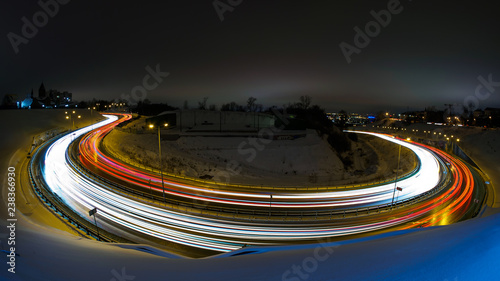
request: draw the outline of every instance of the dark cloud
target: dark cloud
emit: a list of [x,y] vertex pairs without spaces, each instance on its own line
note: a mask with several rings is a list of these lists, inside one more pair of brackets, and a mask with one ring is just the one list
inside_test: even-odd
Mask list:
[[[89,99],[93,97],[116,98],[142,83],[146,66],[160,64],[162,70],[172,74],[148,94],[148,99],[181,105],[183,100],[189,100],[192,105],[206,95],[212,103],[232,101],[244,102],[251,95],[266,105],[278,105],[297,100],[300,95],[309,94],[318,103],[330,110],[372,111],[380,109],[403,109],[462,102],[466,96],[474,94],[478,76],[492,74],[496,81],[500,81],[499,33],[495,31],[499,24],[494,1],[401,1],[403,12],[392,16],[391,20],[360,54],[353,54],[349,65],[338,46],[342,42],[353,44],[355,25],[363,29],[373,18],[369,11],[386,9],[388,1],[346,1],[342,4],[335,1],[244,1],[231,12],[226,12],[222,23],[210,1],[101,1],[73,1],[61,6],[59,11],[28,43],[19,46],[19,54],[15,54],[7,36],[10,31],[21,35],[22,17],[30,19],[40,8],[36,1],[10,1],[2,6],[0,57],[1,93],[26,94],[43,80],[49,88],[72,91],[76,99]],[[498,95],[493,95],[480,106],[500,106]]]

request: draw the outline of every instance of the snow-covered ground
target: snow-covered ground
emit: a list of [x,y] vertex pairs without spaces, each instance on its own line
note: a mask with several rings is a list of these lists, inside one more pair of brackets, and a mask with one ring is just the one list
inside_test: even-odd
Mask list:
[[[0,271],[0,280],[52,280],[111,280],[115,281],[128,280],[328,280],[441,280],[445,281],[466,280],[498,280],[500,264],[500,215],[493,215],[448,226],[386,234],[354,241],[305,245],[293,247],[245,248],[239,251],[256,251],[256,253],[231,257],[226,256],[201,259],[182,259],[170,254],[137,245],[104,244],[61,231],[64,225],[61,221],[59,227],[47,217],[51,215],[35,197],[31,203],[36,206],[36,212],[23,214],[21,210],[33,210],[34,206],[27,205],[20,193],[17,203],[19,224],[16,229],[16,274],[7,272],[9,248],[7,244],[6,211],[6,172],[0,174],[2,182],[2,199],[0,205],[2,224],[0,232],[1,250],[0,261],[3,265]],[[59,120],[59,114],[54,111],[38,113],[29,113],[17,111],[0,112],[0,119],[12,121],[2,123],[0,130],[10,133],[1,138],[0,163],[2,172],[10,165],[14,165],[24,158],[30,146],[32,136],[44,130],[63,125]],[[472,154],[473,158],[485,157],[485,161],[489,161],[482,149],[478,154]],[[493,166],[499,165],[496,157],[494,163],[484,162]]]
[[[183,259],[138,245],[107,244],[69,236],[57,231],[26,226],[18,230],[17,259],[16,274],[8,273],[4,265],[0,275],[1,280],[49,280],[53,281],[64,280],[184,280],[367,280],[498,280],[498,269],[500,265],[500,214],[485,218],[468,221],[449,226],[390,233],[367,239],[330,243],[305,245],[294,247],[243,248],[240,252],[257,252],[247,255],[214,257],[202,259]],[[6,254],[2,254],[0,260],[5,265],[7,261]]]
[[500,207],[500,134],[500,130],[487,130],[473,135],[469,135],[463,138],[463,141],[459,144],[462,148],[481,169],[485,172],[489,179],[491,190],[495,190],[495,192],[490,192],[488,201],[492,203],[494,207]]
[[[352,150],[341,155],[352,159],[352,166],[346,166],[329,144],[312,130],[308,130],[306,137],[289,140],[266,140],[244,137],[223,137],[183,136],[176,140],[162,140],[162,151],[164,170],[175,175],[183,175],[191,177],[200,177],[204,176],[216,180],[227,174],[229,164],[231,173],[230,183],[258,184],[270,184],[283,186],[292,185],[339,185],[387,179],[393,177],[397,161],[397,146],[372,137],[360,137],[361,141],[353,142]],[[119,130],[113,130],[104,140],[107,149],[115,155],[120,155],[135,163],[159,169],[158,150],[157,134],[134,134]],[[411,170],[414,160],[411,152],[404,150],[402,156],[401,167],[404,172]],[[238,167],[238,172],[233,172],[234,165]],[[254,140],[258,145],[253,145]],[[163,136],[167,135],[166,131]]]
[[[402,127],[407,129],[404,131],[391,129],[373,128],[369,124],[368,129],[394,134],[394,133],[408,137],[435,140],[440,140],[444,143],[449,141],[445,138],[453,136],[453,141],[457,143],[464,151],[481,169],[486,175],[490,183],[488,193],[488,206],[498,208],[500,207],[500,177],[500,129],[496,128],[467,127],[451,126],[440,126],[432,124],[421,123],[417,123]],[[489,207],[483,215],[488,215],[497,212]],[[392,122],[392,123],[383,124],[392,127],[397,126],[400,124]]]

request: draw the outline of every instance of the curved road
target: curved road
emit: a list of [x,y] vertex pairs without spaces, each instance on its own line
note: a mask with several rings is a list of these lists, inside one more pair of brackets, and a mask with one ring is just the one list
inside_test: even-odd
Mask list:
[[[323,238],[358,234],[385,229],[404,229],[425,226],[446,224],[460,220],[469,208],[474,190],[474,181],[470,170],[460,161],[444,153],[432,148],[407,142],[384,135],[376,135],[390,141],[397,142],[415,151],[422,164],[420,170],[410,177],[401,181],[401,186],[409,191],[399,197],[418,195],[434,189],[440,180],[440,172],[449,171],[451,179],[446,188],[428,199],[415,204],[369,216],[345,220],[333,220],[326,222],[278,222],[274,220],[265,223],[249,222],[238,222],[221,218],[212,218],[187,214],[179,211],[153,205],[140,199],[128,197],[113,191],[102,182],[96,182],[75,171],[68,162],[67,151],[72,140],[89,133],[82,142],[81,150],[82,158],[87,160],[87,164],[111,160],[98,151],[98,140],[119,122],[117,116],[107,115],[108,119],[97,125],[98,129],[91,132],[91,128],[85,128],[63,137],[52,143],[45,153],[44,177],[48,187],[68,205],[74,210],[85,215],[91,209],[97,206],[99,219],[146,235],[189,246],[215,251],[231,251],[247,245],[276,245],[312,241]],[[276,195],[280,202],[272,204],[274,208],[289,208],[328,207],[377,204],[390,202],[395,184],[390,184],[366,189],[330,192],[286,194]],[[203,188],[203,193],[211,195],[193,198],[197,200],[218,200],[222,196],[224,204],[265,204],[260,199],[268,199],[266,194],[219,191]],[[184,192],[178,196],[196,196],[189,192],[200,188],[165,180],[169,192],[179,192],[179,188]],[[139,180],[145,176],[136,171],[126,178]],[[451,167],[444,169],[440,168],[439,161]],[[119,169],[118,163],[114,161],[112,166]]]

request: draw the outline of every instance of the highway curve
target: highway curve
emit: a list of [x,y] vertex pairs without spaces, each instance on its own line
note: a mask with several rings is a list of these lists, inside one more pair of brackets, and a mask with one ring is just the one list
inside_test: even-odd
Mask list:
[[[391,205],[395,184],[391,183],[380,184],[359,189],[291,192],[287,190],[273,193],[271,202],[270,194],[262,190],[221,189],[206,183],[197,185],[191,180],[164,177],[166,203],[161,202],[163,189],[159,175],[130,166],[108,156],[99,149],[99,143],[112,128],[130,117],[126,115],[105,115],[109,119],[89,128],[84,128],[53,141],[32,160],[43,159],[43,165],[32,165],[40,168],[45,188],[56,195],[72,210],[88,220],[87,212],[97,206],[100,227],[120,234],[119,228],[155,238],[193,247],[221,252],[235,250],[247,245],[282,245],[308,242],[322,238],[341,237],[392,230],[448,224],[473,216],[477,213],[478,205],[475,200],[484,201],[476,183],[477,173],[461,161],[437,149],[385,135],[365,132],[405,146],[415,152],[420,161],[419,169],[400,180],[397,185],[403,189],[395,206]],[[72,157],[70,146],[73,140],[78,140],[78,157]]]

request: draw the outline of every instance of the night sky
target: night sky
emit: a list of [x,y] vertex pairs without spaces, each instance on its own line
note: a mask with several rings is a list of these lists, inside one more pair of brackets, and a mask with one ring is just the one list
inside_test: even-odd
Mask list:
[[[59,7],[59,11],[25,44],[20,44],[16,55],[8,38],[9,31],[22,36],[23,16],[33,23],[33,15],[42,9],[36,1],[2,1],[0,21],[1,41],[0,94],[26,95],[33,87],[36,93],[41,81],[49,88],[72,92],[75,100],[86,100],[94,98],[117,99],[142,83],[148,65],[154,68],[159,64],[161,71],[171,73],[156,88],[148,92],[146,97],[154,102],[165,102],[180,107],[185,99],[193,107],[204,97],[209,97],[208,104],[234,101],[243,104],[250,95],[266,106],[296,102],[301,95],[310,95],[315,103],[327,109],[366,112],[389,110],[422,109],[428,105],[443,108],[445,103],[462,103],[466,97],[474,95],[479,75],[486,78],[491,74],[494,81],[500,81],[500,18],[495,1],[400,1],[402,12],[392,15],[390,23],[380,31],[360,53],[351,55],[352,62],[348,63],[339,46],[342,41],[354,46],[355,26],[365,29],[366,23],[374,19],[370,12],[385,9],[391,1],[256,1],[245,0],[223,14],[224,20],[220,20],[213,1],[89,1],[73,0]],[[500,86],[490,97],[480,101],[479,107],[500,107]],[[237,1],[219,0],[223,4]]]

